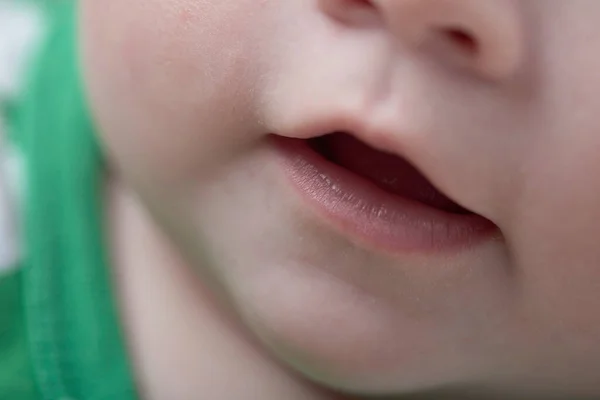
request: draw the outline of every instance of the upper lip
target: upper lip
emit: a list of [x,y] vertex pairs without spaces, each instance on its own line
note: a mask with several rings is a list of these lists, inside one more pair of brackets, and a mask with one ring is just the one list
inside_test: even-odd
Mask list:
[[400,134],[397,129],[380,126],[370,122],[364,118],[358,118],[345,114],[339,114],[334,116],[306,121],[284,133],[278,134],[286,137],[310,140],[330,133],[339,132],[343,132],[353,136],[373,148],[380,151],[390,153],[413,162],[408,153],[408,148],[404,146],[402,138],[408,136]]

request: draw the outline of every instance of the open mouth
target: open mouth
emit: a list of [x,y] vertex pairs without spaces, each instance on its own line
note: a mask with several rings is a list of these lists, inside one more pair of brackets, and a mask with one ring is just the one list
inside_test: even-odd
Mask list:
[[284,172],[306,205],[314,211],[314,215],[334,228],[341,234],[354,239],[358,243],[393,254],[445,252],[469,248],[496,235],[498,229],[492,222],[466,209],[450,199],[435,187],[418,169],[401,157],[375,149],[351,134],[340,131],[308,139],[291,138],[277,135],[272,136]]
[[327,160],[344,168],[364,178],[389,193],[407,198],[444,211],[455,214],[473,214],[450,199],[434,187],[427,178],[406,160],[390,153],[386,153],[375,149],[362,142],[351,135],[343,132],[337,132],[308,140],[309,146]]

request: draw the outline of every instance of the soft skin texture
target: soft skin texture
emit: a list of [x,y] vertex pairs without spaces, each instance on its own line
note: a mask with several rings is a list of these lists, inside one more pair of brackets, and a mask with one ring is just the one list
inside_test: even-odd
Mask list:
[[[590,0],[81,0],[81,27],[84,71],[95,117],[112,162],[114,191],[110,203],[116,270],[130,343],[141,388],[149,399],[230,398],[282,399],[326,399],[336,391],[363,397],[435,392],[458,398],[584,398],[600,396],[600,183],[600,78],[600,51],[600,1]],[[283,175],[268,135],[295,136],[345,130],[407,158],[442,191],[463,206],[495,222],[502,237],[466,251],[440,255],[387,255],[353,240],[324,223],[305,206]]]

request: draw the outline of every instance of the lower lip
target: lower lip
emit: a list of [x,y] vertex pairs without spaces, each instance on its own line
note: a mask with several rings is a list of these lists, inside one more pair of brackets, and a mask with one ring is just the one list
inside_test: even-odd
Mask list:
[[274,136],[273,141],[286,176],[304,201],[320,218],[340,233],[365,246],[389,253],[396,254],[416,253],[427,254],[466,250],[493,238],[498,232],[497,227],[487,219],[473,214],[462,215],[449,213],[409,199],[384,191],[371,182],[325,159],[311,148],[305,140]]

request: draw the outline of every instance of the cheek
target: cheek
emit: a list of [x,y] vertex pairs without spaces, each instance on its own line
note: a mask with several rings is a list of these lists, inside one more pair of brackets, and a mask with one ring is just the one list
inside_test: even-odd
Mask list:
[[531,157],[530,165],[523,174],[527,178],[524,184],[519,211],[512,222],[514,231],[509,232],[511,250],[515,263],[514,271],[520,285],[520,294],[528,298],[524,303],[529,305],[527,320],[536,320],[550,338],[580,348],[570,349],[573,354],[600,354],[600,317],[597,312],[600,307],[600,197],[600,137],[591,128],[595,123],[577,132],[565,130],[559,134],[546,133],[545,139]]
[[252,120],[251,82],[255,82],[256,64],[248,63],[253,41],[248,32],[255,32],[243,16],[247,0],[230,7],[209,1],[139,0],[84,0],[82,6],[82,50],[84,68],[92,107],[106,145],[118,164],[129,174],[152,176],[152,180],[170,181],[183,179],[183,175],[205,168],[207,163],[219,156],[223,158],[246,121]]

